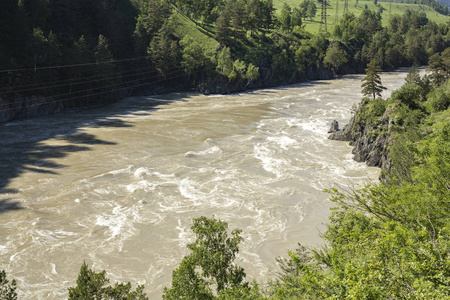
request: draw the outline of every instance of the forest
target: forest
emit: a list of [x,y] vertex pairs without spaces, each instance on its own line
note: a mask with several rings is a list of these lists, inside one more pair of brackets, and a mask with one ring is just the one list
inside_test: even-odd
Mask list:
[[404,15],[391,15],[388,26],[382,27],[382,13],[366,9],[358,16],[347,12],[329,32],[310,34],[302,23],[317,14],[321,4],[306,0],[294,7],[284,4],[281,10],[276,11],[272,0],[189,1],[177,0],[171,3],[161,0],[71,1],[23,0],[7,0],[0,5],[0,108],[4,121],[41,113],[106,104],[129,95],[194,89],[203,93],[224,93],[317,79],[331,79],[337,74],[362,73],[370,60],[376,60],[383,70],[391,70],[402,66],[425,65],[433,54],[443,52],[449,45],[449,24],[431,22],[425,13],[411,10]]

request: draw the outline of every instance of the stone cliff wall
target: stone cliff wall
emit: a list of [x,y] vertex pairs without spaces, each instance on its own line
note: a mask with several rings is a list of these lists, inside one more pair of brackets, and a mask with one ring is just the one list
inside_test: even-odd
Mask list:
[[390,170],[391,161],[389,157],[389,148],[391,132],[391,123],[388,112],[380,118],[373,121],[364,117],[364,111],[365,102],[361,102],[357,110],[347,125],[340,131],[336,126],[336,122],[329,131],[330,134],[329,139],[343,141],[349,141],[351,146],[354,146],[352,153],[354,154],[354,160],[360,162],[365,162],[370,166],[378,167],[385,171]]

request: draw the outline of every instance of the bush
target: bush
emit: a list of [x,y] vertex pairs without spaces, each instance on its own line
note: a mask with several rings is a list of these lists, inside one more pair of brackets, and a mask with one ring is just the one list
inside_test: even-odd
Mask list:
[[432,112],[436,112],[445,110],[449,108],[450,104],[450,94],[445,92],[445,87],[439,87],[441,88],[437,88],[431,92],[428,96],[428,100],[427,105],[428,109]]
[[391,96],[391,101],[395,102],[399,102],[407,106],[411,109],[417,109],[421,107],[420,102],[421,98],[420,96],[422,93],[422,89],[419,85],[415,84],[405,84],[399,89],[393,92]]

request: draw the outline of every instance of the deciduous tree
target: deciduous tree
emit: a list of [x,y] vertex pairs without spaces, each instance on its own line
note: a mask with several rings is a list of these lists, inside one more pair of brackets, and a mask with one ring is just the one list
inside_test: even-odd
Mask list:
[[248,283],[244,282],[245,273],[244,269],[234,264],[234,260],[239,250],[238,245],[242,241],[241,230],[232,230],[229,236],[227,223],[213,218],[201,217],[194,220],[192,228],[196,236],[196,241],[187,246],[192,251],[188,256],[184,257],[178,269],[173,272],[172,284],[171,288],[165,288],[164,292],[163,299],[212,299],[225,293],[234,290],[239,290],[249,287]]

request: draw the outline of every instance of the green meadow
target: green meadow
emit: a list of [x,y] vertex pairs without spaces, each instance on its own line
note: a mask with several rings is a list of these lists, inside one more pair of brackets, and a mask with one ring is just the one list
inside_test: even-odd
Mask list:
[[[422,11],[426,13],[429,20],[439,23],[450,22],[450,16],[445,16],[436,12],[435,10],[425,5],[416,4],[394,3],[384,2],[378,1],[378,3],[383,9],[381,13],[383,25],[386,26],[391,15],[397,14],[402,15],[409,9],[410,10]],[[342,18],[344,10],[344,0],[330,0],[327,5],[327,26],[328,32],[332,32],[337,16],[338,21]],[[348,11],[358,16],[364,10],[366,5],[368,9],[377,11],[381,8],[375,5],[373,1],[364,1],[348,0]],[[321,10],[320,3],[317,3],[317,13],[315,18],[311,22],[308,18],[302,21],[306,30],[312,33],[316,33],[319,32],[321,17]],[[283,1],[279,0],[275,0],[274,5],[277,10],[280,10],[286,2],[291,8],[298,7],[301,1],[295,0],[289,0]],[[338,8],[336,15],[336,7]]]

